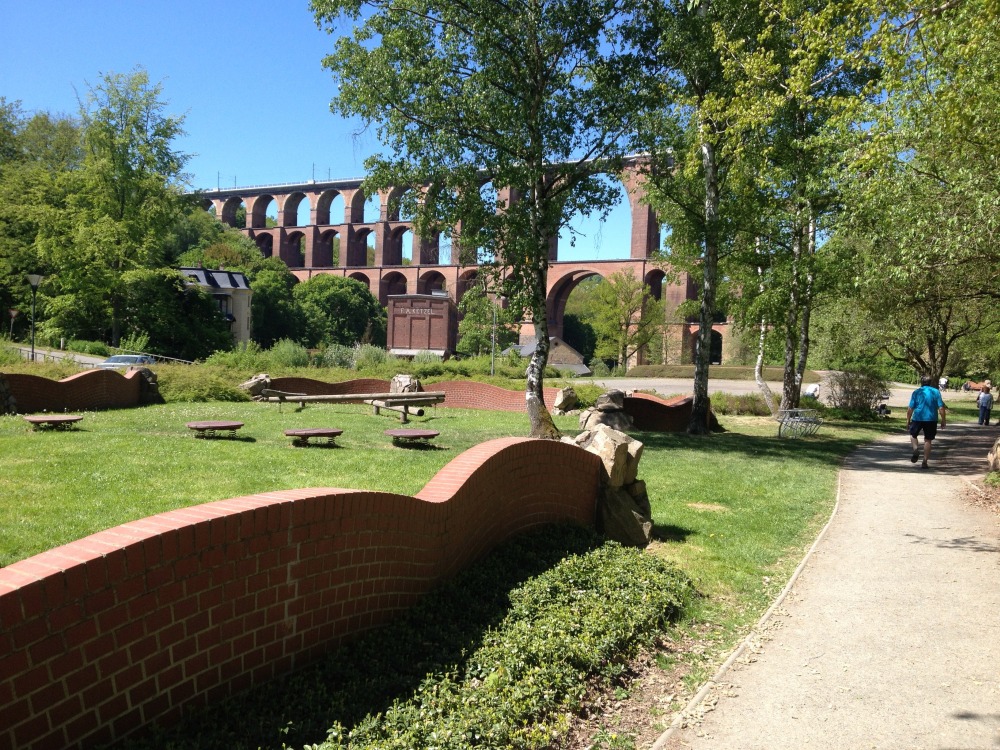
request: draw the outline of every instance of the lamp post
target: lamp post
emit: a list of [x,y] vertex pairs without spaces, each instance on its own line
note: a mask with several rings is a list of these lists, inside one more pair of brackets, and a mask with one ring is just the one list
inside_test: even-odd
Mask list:
[[31,361],[35,362],[35,321],[36,299],[37,290],[44,277],[38,274],[28,274],[27,280],[32,290],[31,317]]
[[497,310],[498,304],[502,309],[506,309],[507,303],[507,297],[501,296],[493,300],[492,309],[492,322],[491,345],[491,363],[490,374],[492,377],[495,373],[495,355],[497,326]]

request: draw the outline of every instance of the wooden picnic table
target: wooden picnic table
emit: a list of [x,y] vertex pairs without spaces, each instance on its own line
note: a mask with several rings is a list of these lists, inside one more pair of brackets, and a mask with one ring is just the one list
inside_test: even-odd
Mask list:
[[384,434],[391,437],[394,445],[407,443],[426,442],[440,435],[439,431],[428,429],[404,428],[384,430]]
[[219,432],[228,432],[230,438],[235,438],[237,429],[238,430],[244,426],[244,422],[219,420],[215,421],[202,421],[190,422],[186,424],[186,427],[196,432],[195,438],[217,437]]
[[327,439],[326,445],[335,445],[335,438],[339,436],[343,433],[343,429],[331,428],[303,428],[301,429],[289,429],[284,431],[285,435],[293,438],[292,446],[307,447],[310,445],[309,439]]
[[84,416],[64,414],[44,414],[40,415],[25,415],[24,419],[30,423],[34,429],[46,427],[59,430],[74,429],[76,423],[82,420]]

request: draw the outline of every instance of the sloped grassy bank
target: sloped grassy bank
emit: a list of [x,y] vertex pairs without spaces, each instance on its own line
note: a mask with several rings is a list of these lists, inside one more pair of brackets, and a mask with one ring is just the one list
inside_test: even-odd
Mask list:
[[572,526],[556,526],[517,538],[424,599],[397,622],[372,632],[310,667],[217,706],[189,715],[183,724],[126,744],[129,748],[185,750],[317,747],[326,750],[368,750],[376,748],[538,748],[556,746],[593,680],[614,684],[630,658],[672,625],[696,594],[688,578],[672,565],[648,553],[605,542],[590,531]]

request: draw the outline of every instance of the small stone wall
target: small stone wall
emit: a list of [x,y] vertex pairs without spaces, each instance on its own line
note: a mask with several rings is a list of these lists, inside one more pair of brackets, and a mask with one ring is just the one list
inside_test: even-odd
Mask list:
[[84,371],[58,381],[30,374],[4,374],[10,396],[14,399],[17,412],[24,414],[46,411],[54,412],[136,407],[145,403],[152,403],[160,398],[155,386],[155,375],[152,385],[149,381],[150,371],[141,369],[131,370],[123,374],[113,370],[92,369]]
[[507,438],[481,444],[452,459],[416,496],[329,488],[275,492],[193,506],[122,525],[0,569],[0,747],[27,750],[94,747],[126,737],[148,723],[176,721],[185,706],[210,704],[300,666],[352,636],[390,620],[444,578],[450,577],[513,535],[546,523],[568,521],[594,526],[602,459],[577,447],[554,441]]
[[[663,432],[685,432],[691,417],[693,396],[679,396],[669,399],[663,399],[653,395],[634,392],[624,398],[624,410],[631,418],[635,429],[640,431]],[[721,428],[714,414],[709,410],[709,428],[715,430]]]

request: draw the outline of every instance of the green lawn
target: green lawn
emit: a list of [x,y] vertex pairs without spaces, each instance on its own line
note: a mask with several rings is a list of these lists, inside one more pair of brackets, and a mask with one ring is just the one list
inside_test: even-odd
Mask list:
[[[415,493],[450,459],[475,444],[496,437],[526,434],[525,415],[439,408],[412,423],[442,431],[433,448],[413,449],[393,447],[382,431],[400,424],[395,418],[371,415],[369,407],[345,405],[278,406],[253,403],[182,403],[128,410],[87,413],[79,431],[34,431],[18,416],[0,417],[0,454],[3,458],[4,480],[0,487],[0,565],[9,563],[119,523],[187,505],[277,489],[327,486]],[[705,596],[679,627],[704,646],[684,656],[691,686],[699,685],[773,600],[827,518],[835,500],[836,475],[842,458],[859,444],[902,426],[905,410],[896,410],[891,420],[861,425],[826,423],[815,437],[800,440],[778,439],[773,419],[756,417],[722,417],[725,433],[702,437],[634,432],[645,446],[639,475],[648,484],[657,539],[650,551],[679,565]],[[344,428],[337,448],[291,448],[283,429],[322,426]],[[184,423],[208,419],[236,419],[247,423],[236,439],[197,440]],[[316,726],[328,726],[332,716],[319,704],[307,720]],[[246,707],[239,702],[221,712],[238,727]],[[577,417],[556,417],[557,424],[568,434],[577,431]],[[952,419],[968,419],[971,411],[957,404]]]

